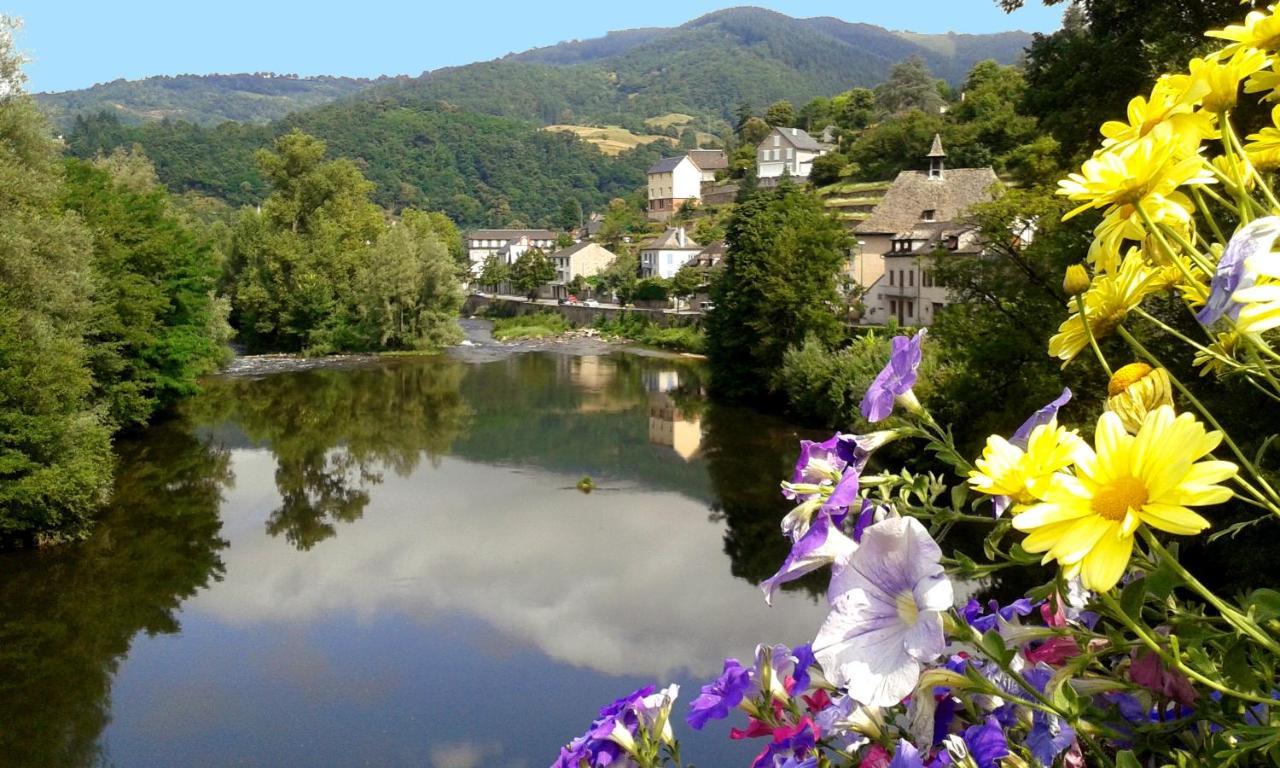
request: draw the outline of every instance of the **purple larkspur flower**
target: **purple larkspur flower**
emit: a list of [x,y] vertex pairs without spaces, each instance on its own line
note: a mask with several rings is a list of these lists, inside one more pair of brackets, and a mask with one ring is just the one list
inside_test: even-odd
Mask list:
[[869,706],[892,706],[912,692],[919,678],[922,665],[942,655],[945,645],[941,614],[952,606],[953,590],[941,564],[941,550],[918,519],[897,516],[868,527],[859,546],[835,564],[828,597],[831,609],[812,646],[826,679],[843,688],[859,703]]
[[1026,598],[1020,598],[1003,607],[995,600],[990,600],[985,607],[975,599],[970,599],[960,612],[962,616],[969,625],[980,632],[984,633],[997,627],[998,619],[1002,619],[1006,622],[1011,622],[1016,617],[1027,616],[1035,610],[1036,604]]
[[691,701],[685,720],[694,730],[701,730],[709,720],[718,720],[727,718],[731,710],[741,702],[752,684],[750,668],[743,668],[737,659],[730,658],[725,660],[722,674],[715,680],[703,686],[700,695]]
[[1203,308],[1195,317],[1205,326],[1212,325],[1225,315],[1233,319],[1238,318],[1241,306],[1232,300],[1236,292],[1253,286],[1255,278],[1246,265],[1251,257],[1269,252],[1280,235],[1280,217],[1271,216],[1257,219],[1242,227],[1232,236],[1218,264],[1210,286],[1210,294]]
[[896,398],[907,395],[916,383],[918,371],[922,358],[921,346],[927,331],[923,329],[913,337],[898,336],[893,339],[890,361],[876,376],[861,402],[861,414],[871,423],[882,421],[891,414]]

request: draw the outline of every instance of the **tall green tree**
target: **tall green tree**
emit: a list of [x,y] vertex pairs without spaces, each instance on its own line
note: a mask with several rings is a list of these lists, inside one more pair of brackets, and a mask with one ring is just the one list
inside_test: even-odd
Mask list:
[[771,127],[791,127],[795,125],[796,121],[796,113],[794,108],[790,101],[785,100],[781,100],[774,103],[766,110],[765,120]]
[[544,251],[539,248],[529,248],[517,258],[511,266],[511,281],[514,289],[520,293],[532,299],[536,298],[540,288],[556,277],[556,271],[554,265]]
[[929,114],[937,114],[945,103],[936,78],[932,74],[923,60],[918,57],[914,57],[893,66],[887,80],[875,89],[877,106],[883,111],[891,114],[913,110],[919,110]]
[[509,267],[503,259],[495,254],[491,254],[485,260],[482,265],[481,271],[477,279],[480,285],[496,290],[497,286],[509,279],[510,275]]
[[846,229],[828,213],[821,200],[786,181],[773,190],[759,190],[739,204],[727,227],[727,251],[723,272],[713,291],[714,309],[707,318],[707,342],[714,391],[731,399],[756,399],[767,395],[771,375],[780,367],[785,350],[810,336],[831,346],[842,336],[837,312],[841,304],[836,281],[850,244]]
[[80,535],[87,526],[91,512],[106,498],[112,469],[110,430],[92,401],[93,383],[83,339],[90,320],[92,236],[77,217],[65,214],[59,206],[62,167],[47,124],[22,89],[21,59],[13,49],[11,20],[0,17],[0,106],[0,540],[55,540]]
[[349,159],[325,160],[325,143],[296,130],[277,139],[272,149],[258,152],[259,169],[273,189],[258,211],[247,209],[242,214],[232,238],[231,270],[238,275],[233,294],[234,317],[242,338],[254,348],[292,350],[349,348],[359,342],[349,334],[356,314],[356,279],[363,262],[369,258],[369,248],[384,228],[383,213],[368,199],[373,187]]
[[198,377],[215,369],[225,356],[229,333],[221,304],[213,297],[219,276],[218,265],[207,240],[174,213],[167,191],[155,184],[144,158],[117,156],[102,168],[76,159],[67,161],[64,207],[77,213],[93,234],[94,309],[87,337],[98,395],[114,422],[123,427],[145,424],[156,410],[195,392]]
[[401,349],[435,349],[461,340],[462,334],[456,320],[465,298],[454,260],[438,235],[431,214],[410,209],[403,212],[399,223],[383,235],[374,245],[357,278],[361,324],[365,345],[372,348]]

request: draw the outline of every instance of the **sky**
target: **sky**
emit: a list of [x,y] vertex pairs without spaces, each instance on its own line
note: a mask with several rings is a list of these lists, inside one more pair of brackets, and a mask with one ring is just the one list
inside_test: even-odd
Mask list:
[[1028,0],[1026,8],[1006,16],[992,0],[789,0],[688,0],[678,3],[622,3],[605,0],[450,0],[366,0],[338,3],[327,0],[220,0],[212,2],[177,0],[7,0],[0,12],[24,20],[17,45],[31,60],[27,66],[28,88],[33,92],[77,89],[119,78],[136,79],[154,75],[260,72],[368,77],[403,74],[414,75],[444,66],[460,65],[567,40],[598,37],[611,30],[650,26],[675,26],[709,12],[736,5],[757,4],[797,17],[825,16],[926,33],[975,33],[1011,30],[1051,31],[1060,25],[1062,5],[1047,8],[1037,0]]

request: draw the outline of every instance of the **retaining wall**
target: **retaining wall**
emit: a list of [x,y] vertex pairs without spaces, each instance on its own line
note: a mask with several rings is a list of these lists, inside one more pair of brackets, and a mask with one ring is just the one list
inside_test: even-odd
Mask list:
[[462,311],[464,316],[476,315],[481,309],[495,304],[502,316],[514,316],[550,312],[560,313],[575,327],[594,326],[600,319],[613,320],[619,319],[625,314],[640,315],[650,322],[661,327],[699,326],[702,315],[695,312],[676,312],[668,310],[618,307],[613,305],[589,306],[582,304],[571,304],[537,303],[515,298],[472,295],[467,298]]

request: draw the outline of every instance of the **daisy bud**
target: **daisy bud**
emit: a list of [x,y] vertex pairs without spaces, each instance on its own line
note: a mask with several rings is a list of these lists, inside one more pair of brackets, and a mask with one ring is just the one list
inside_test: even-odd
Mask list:
[[1136,434],[1148,413],[1163,405],[1173,406],[1171,383],[1167,372],[1162,368],[1154,368],[1144,363],[1132,363],[1121,368],[1115,372],[1109,383],[1106,409],[1119,416],[1124,427],[1130,434]]
[[1075,296],[1086,292],[1090,286],[1091,280],[1084,266],[1080,264],[1073,264],[1067,268],[1064,278],[1063,287],[1065,293],[1069,296]]

